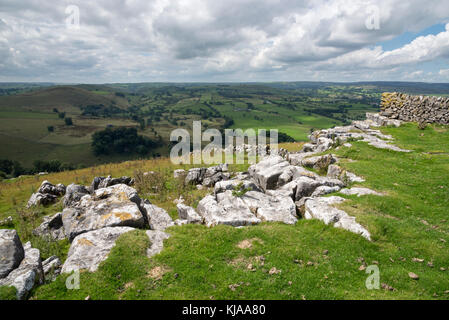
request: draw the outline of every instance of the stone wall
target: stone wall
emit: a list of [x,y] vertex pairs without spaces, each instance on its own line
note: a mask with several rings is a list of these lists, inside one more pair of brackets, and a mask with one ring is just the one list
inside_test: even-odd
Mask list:
[[416,96],[399,93],[393,92],[395,93],[382,93],[381,110],[380,114],[389,118],[402,120],[404,121],[432,123],[449,124],[449,97]]

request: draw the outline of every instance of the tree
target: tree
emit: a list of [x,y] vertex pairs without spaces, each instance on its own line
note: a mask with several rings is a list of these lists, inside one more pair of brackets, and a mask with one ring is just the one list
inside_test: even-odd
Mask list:
[[47,127],[48,131],[49,132],[54,132],[54,126],[49,126]]
[[66,114],[65,112],[59,112],[58,115],[60,119],[64,119]]
[[59,113],[58,109],[57,108],[53,108],[53,112],[55,113]]
[[65,118],[64,120],[66,125],[68,126],[72,126],[73,124],[72,118],[68,117],[70,118]]
[[93,150],[96,155],[101,155],[115,153],[132,153],[147,154],[149,150],[157,147],[162,143],[159,141],[155,141],[137,134],[137,128],[118,127],[120,128],[107,128],[101,131],[95,132],[92,137],[92,146]]

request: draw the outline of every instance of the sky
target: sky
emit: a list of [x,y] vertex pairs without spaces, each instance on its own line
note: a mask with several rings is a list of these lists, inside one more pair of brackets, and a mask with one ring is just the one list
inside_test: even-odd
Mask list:
[[440,0],[350,0],[308,0],[302,1],[282,0],[81,0],[0,0],[0,82],[114,83],[119,82],[255,82],[278,81],[404,81],[449,82],[449,2]]

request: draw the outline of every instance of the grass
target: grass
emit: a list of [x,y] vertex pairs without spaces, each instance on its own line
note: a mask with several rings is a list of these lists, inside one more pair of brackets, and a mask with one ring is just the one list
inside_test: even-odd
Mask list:
[[[358,235],[311,220],[301,220],[294,226],[275,223],[268,223],[240,229],[224,226],[212,228],[196,225],[188,225],[167,229],[171,236],[164,244],[164,251],[149,260],[144,253],[149,244],[144,231],[140,230],[123,235],[106,260],[96,273],[81,273],[80,290],[67,290],[65,286],[66,275],[60,276],[55,282],[38,287],[32,294],[32,299],[83,299],[87,296],[95,299],[444,299],[448,299],[449,281],[449,226],[447,212],[449,201],[449,132],[445,126],[430,126],[420,131],[415,124],[407,124],[399,128],[382,128],[383,132],[394,136],[398,147],[415,150],[409,154],[374,148],[361,141],[352,141],[353,148],[342,147],[331,151],[341,158],[340,166],[365,178],[366,182],[359,185],[383,192],[387,196],[345,196],[348,200],[340,206],[370,231],[373,241],[368,241]],[[186,166],[174,166],[166,159],[135,161],[55,174],[43,177],[26,177],[13,182],[1,183],[0,217],[13,216],[16,222],[16,209],[24,204],[33,189],[37,188],[43,179],[66,183],[75,182],[88,184],[93,176],[110,174],[114,176],[129,175],[138,176],[149,170],[157,172],[156,178],[139,184],[141,196],[150,198],[153,203],[166,209],[176,218],[174,199],[181,195],[193,206],[207,191],[186,187],[182,189],[172,176],[173,169]],[[368,290],[365,285],[368,275],[360,266],[378,265],[380,273],[380,282],[385,287],[378,290]],[[61,209],[57,206],[42,209],[38,217]],[[413,280],[408,275],[409,271],[419,275],[419,280]],[[156,194],[147,191],[154,186],[160,191]],[[245,167],[235,167],[231,170],[241,170]],[[301,145],[292,145],[294,151]],[[424,259],[416,263],[414,258]]]
[[16,300],[16,295],[17,291],[15,287],[12,287],[0,286],[0,301],[3,300]]

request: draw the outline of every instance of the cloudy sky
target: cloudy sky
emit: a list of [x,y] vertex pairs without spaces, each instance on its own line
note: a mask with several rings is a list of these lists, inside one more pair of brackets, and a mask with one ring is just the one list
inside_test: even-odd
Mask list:
[[449,82],[449,5],[446,0],[315,0],[311,1],[277,0],[79,0],[60,1],[48,0],[0,0],[0,81],[35,81],[101,83],[107,82],[194,81],[349,81],[394,80],[440,82]]

